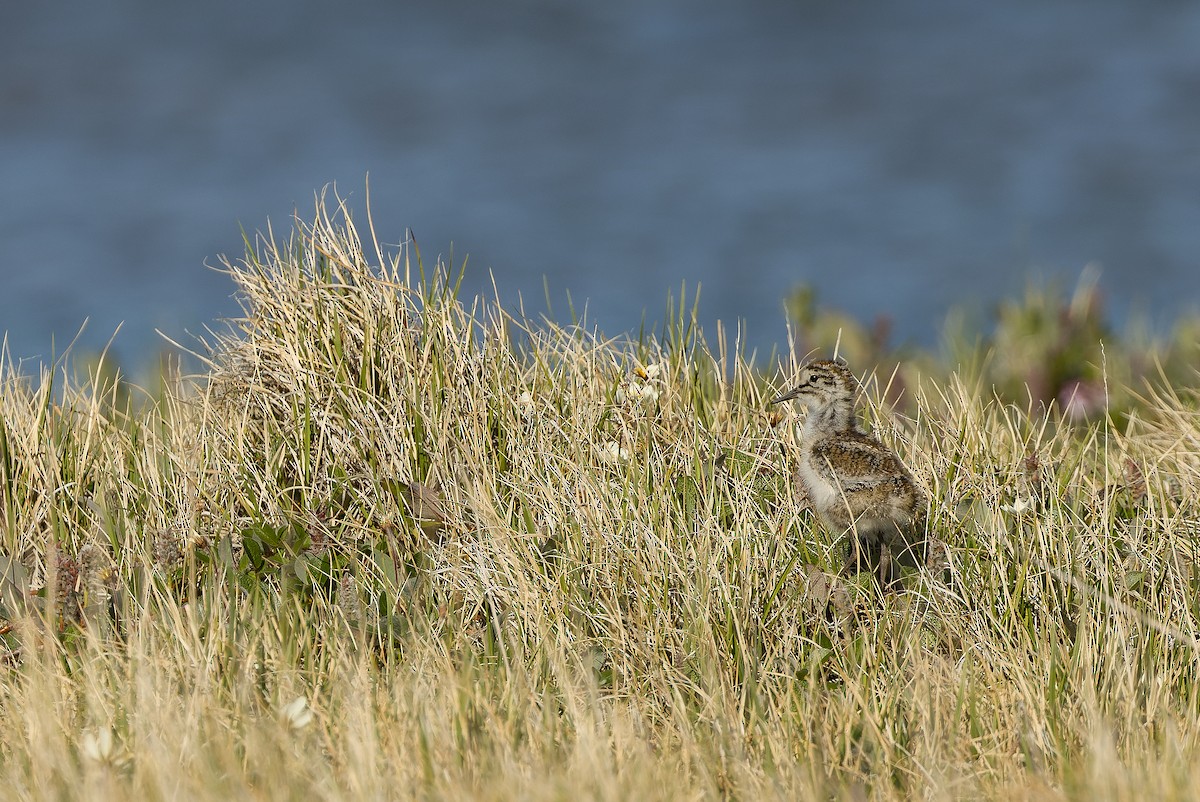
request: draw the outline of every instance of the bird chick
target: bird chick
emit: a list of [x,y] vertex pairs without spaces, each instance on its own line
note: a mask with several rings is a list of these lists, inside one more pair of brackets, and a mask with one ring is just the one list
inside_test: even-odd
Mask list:
[[885,592],[899,588],[900,572],[897,562],[914,567],[926,560],[927,499],[897,455],[880,441],[858,427],[856,401],[859,385],[843,360],[814,360],[801,367],[798,385],[771,401],[772,405],[795,399],[806,406],[808,411],[800,431],[799,467],[795,478],[826,527],[835,535],[849,533],[849,544],[842,574],[850,575],[872,569]]

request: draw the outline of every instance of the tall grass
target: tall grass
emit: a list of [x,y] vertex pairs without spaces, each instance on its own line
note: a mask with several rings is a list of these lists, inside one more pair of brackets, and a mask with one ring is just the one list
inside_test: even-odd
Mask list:
[[906,592],[891,598],[833,575],[841,553],[791,489],[796,420],[764,403],[788,378],[756,371],[720,331],[707,342],[681,300],[660,337],[603,339],[595,330],[516,318],[492,302],[459,299],[452,269],[424,265],[412,247],[390,254],[325,208],[284,242],[265,239],[229,269],[246,314],[210,345],[202,377],[172,382],[151,402],[128,402],[108,380],[66,384],[53,374],[0,376],[0,535],[5,666],[0,669],[0,785],[9,799],[428,798],[541,799],[1190,798],[1200,778],[1196,543],[1200,429],[1195,390],[1125,387],[1144,396],[1121,429],[1003,405],[975,375],[920,380],[908,386],[905,416],[885,405],[887,375],[868,383],[869,419],[929,491],[938,550],[929,569],[905,574]]

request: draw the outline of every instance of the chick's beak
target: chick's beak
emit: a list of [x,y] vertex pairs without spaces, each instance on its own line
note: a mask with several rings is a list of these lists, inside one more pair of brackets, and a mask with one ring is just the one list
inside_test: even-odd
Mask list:
[[802,394],[804,387],[802,385],[788,391],[781,395],[771,400],[769,404],[773,405],[794,399]]

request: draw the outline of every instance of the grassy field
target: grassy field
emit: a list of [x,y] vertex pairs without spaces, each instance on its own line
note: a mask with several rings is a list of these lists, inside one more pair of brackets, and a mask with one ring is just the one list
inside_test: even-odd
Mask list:
[[66,382],[61,372],[0,378],[0,788],[6,799],[903,799],[1191,799],[1200,785],[1200,691],[1198,685],[1200,422],[1197,392],[1178,384],[1136,382],[1120,354],[1093,368],[1100,401],[1067,413],[999,400],[988,372],[1023,347],[938,373],[919,358],[866,377],[866,414],[872,429],[901,454],[931,498],[930,525],[941,543],[928,570],[905,573],[906,592],[882,598],[865,575],[853,583],[834,576],[842,551],[791,490],[799,413],[766,405],[804,356],[799,344],[771,375],[754,368],[718,330],[705,340],[683,303],[656,337],[603,339],[588,329],[527,321],[488,303],[456,298],[452,272],[421,266],[414,251],[381,252],[373,235],[320,210],[313,224],[229,267],[246,309],[235,330],[212,341],[201,377],[167,377],[152,394],[103,379]]

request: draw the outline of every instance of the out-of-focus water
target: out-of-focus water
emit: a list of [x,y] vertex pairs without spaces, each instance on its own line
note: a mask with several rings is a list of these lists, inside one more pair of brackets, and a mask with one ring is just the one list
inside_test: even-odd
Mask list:
[[161,343],[154,327],[180,339],[237,310],[228,278],[202,266],[242,252],[240,227],[287,229],[293,208],[309,217],[314,191],[332,181],[361,211],[368,172],[377,231],[393,243],[411,226],[426,255],[469,255],[468,288],[485,292],[490,269],[506,301],[523,293],[528,311],[544,311],[543,275],[562,318],[566,291],[610,334],[662,319],[667,292],[700,283],[704,322],[745,320],[749,343],[765,348],[785,338],[781,296],[800,282],[814,283],[824,300],[867,319],[887,313],[899,338],[934,343],[947,307],[960,300],[989,301],[1019,292],[1030,275],[1058,275],[1068,285],[1086,262],[1100,262],[1109,303],[1118,319],[1137,309],[1160,320],[1192,308],[1200,298],[1200,5],[1171,2],[1129,3],[795,2],[513,2],[504,4],[207,0],[188,4],[115,0],[105,3],[9,3],[0,12],[0,323],[16,356],[50,355],[90,317],[83,344],[100,347],[123,319],[116,352],[127,361],[146,360]]

